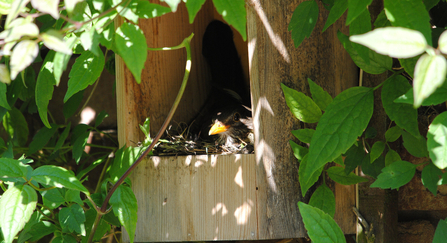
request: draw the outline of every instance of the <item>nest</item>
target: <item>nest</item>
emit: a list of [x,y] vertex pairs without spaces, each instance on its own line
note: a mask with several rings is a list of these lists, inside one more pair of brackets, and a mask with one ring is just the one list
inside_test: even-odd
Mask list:
[[153,154],[159,156],[193,155],[216,154],[249,154],[254,153],[254,148],[253,144],[248,144],[242,140],[240,143],[229,145],[221,144],[216,141],[208,141],[198,138],[190,133],[190,125],[183,123],[178,123],[174,125],[170,125],[163,136],[154,148]]

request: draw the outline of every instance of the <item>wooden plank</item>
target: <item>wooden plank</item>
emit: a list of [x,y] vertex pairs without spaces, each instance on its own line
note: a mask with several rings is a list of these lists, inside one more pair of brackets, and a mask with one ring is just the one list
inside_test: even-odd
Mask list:
[[[148,51],[146,66],[142,72],[142,84],[137,84],[132,75],[122,62],[121,58],[117,58],[117,100],[119,116],[118,121],[120,144],[134,144],[143,139],[143,135],[140,131],[138,125],[143,123],[147,116],[151,118],[151,135],[154,136],[164,121],[171,107],[179,89],[184,75],[186,60],[186,53],[184,49],[169,51]],[[139,19],[139,26],[145,34],[148,47],[157,47],[174,46],[179,44],[192,33],[195,34],[191,42],[192,58],[192,67],[189,80],[184,95],[173,118],[173,122],[190,122],[198,112],[205,100],[210,88],[209,82],[210,76],[207,65],[201,53],[201,45],[203,34],[207,25],[213,19],[212,2],[207,1],[197,15],[193,25],[189,24],[188,14],[185,5],[181,2],[176,13],[165,15],[159,18],[145,19]],[[117,28],[122,22],[122,18],[116,22]]]
[[[244,239],[251,240],[258,238],[256,212],[257,194],[255,181],[256,167],[254,155],[211,155],[171,157],[152,157],[142,163],[132,175],[132,188],[137,194],[139,216],[135,238],[135,242],[178,241],[238,240]],[[127,234],[123,234],[124,242],[128,242]]]
[[[347,53],[339,42],[336,34],[339,29],[344,32],[348,32],[343,20],[339,21],[323,33],[321,31],[328,12],[321,11],[316,27],[310,39],[306,39],[298,49],[294,47],[290,32],[286,31],[294,10],[301,1],[277,0],[249,0],[247,29],[249,48],[249,60],[255,139],[255,148],[256,156],[258,185],[268,188],[265,194],[259,192],[258,199],[267,202],[258,208],[260,236],[261,239],[292,238],[302,237],[306,235],[297,206],[297,201],[307,201],[311,192],[305,196],[301,195],[298,179],[298,164],[288,143],[289,140],[295,140],[289,131],[300,128],[313,126],[301,126],[291,113],[286,105],[280,85],[282,83],[309,95],[307,84],[307,78],[314,80],[333,96],[350,87],[357,85],[357,69]],[[355,192],[347,195],[337,186],[335,190],[340,202],[347,202],[337,204],[337,210],[347,214],[338,214],[337,221],[342,226],[345,233],[355,233],[354,215],[351,209],[355,200]],[[353,186],[348,192],[355,191]],[[322,2],[318,6],[323,9]]]

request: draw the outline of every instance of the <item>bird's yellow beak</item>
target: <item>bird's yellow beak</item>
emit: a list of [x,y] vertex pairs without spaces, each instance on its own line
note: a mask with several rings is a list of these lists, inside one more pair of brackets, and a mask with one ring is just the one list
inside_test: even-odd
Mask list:
[[229,125],[225,125],[220,122],[216,122],[211,128],[209,131],[209,135],[213,135],[221,133],[227,131],[230,126]]

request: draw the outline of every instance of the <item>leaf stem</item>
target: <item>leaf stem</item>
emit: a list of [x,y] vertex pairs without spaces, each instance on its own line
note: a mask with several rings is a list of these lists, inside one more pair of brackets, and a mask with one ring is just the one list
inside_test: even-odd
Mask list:
[[183,47],[186,49],[187,57],[185,69],[185,73],[183,79],[182,84],[173,105],[166,118],[162,126],[150,145],[131,166],[115,184],[109,192],[106,197],[100,210],[104,212],[112,195],[119,185],[121,185],[126,177],[130,174],[131,171],[135,169],[138,164],[142,161],[153,148],[156,144],[166,129],[176,110],[184,92],[188,80],[191,67],[191,54],[190,41],[194,35],[193,32],[190,36],[183,40],[181,44],[177,46],[169,48],[150,48],[156,50],[174,50]]

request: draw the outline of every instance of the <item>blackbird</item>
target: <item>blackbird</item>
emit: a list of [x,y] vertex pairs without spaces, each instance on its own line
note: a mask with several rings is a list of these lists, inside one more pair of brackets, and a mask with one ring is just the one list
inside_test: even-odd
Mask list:
[[252,142],[252,129],[253,129],[250,105],[250,94],[246,88],[242,66],[233,40],[233,32],[229,26],[219,21],[215,20],[210,23],[205,32],[202,45],[202,53],[210,67],[212,79],[212,90],[205,104],[200,113],[195,120],[196,126],[200,126],[199,137],[205,140],[214,140],[221,144],[229,145],[240,144],[243,140],[246,144]]

